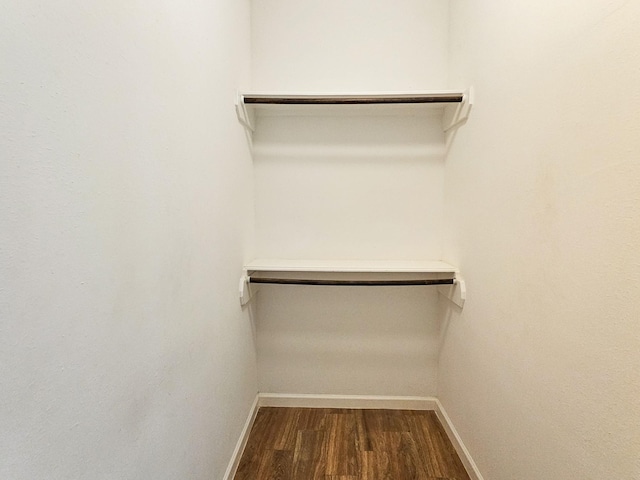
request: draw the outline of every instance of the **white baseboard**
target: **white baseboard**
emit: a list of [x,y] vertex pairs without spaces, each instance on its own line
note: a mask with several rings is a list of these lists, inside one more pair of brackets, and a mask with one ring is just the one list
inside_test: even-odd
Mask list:
[[346,408],[369,409],[394,409],[423,410],[435,410],[437,407],[437,399],[433,397],[404,397],[382,396],[336,395],[281,394],[259,393],[259,407],[287,407],[310,408]]
[[249,436],[259,408],[259,395],[257,395],[251,407],[249,414],[239,438],[224,476],[222,480],[233,480],[235,475],[248,440]]
[[439,400],[436,399],[436,406],[435,411],[449,438],[457,452],[464,466],[472,480],[484,480],[476,464],[465,445]]
[[472,480],[484,480],[477,466],[439,400],[434,397],[403,397],[381,396],[333,395],[281,394],[259,393],[254,401],[224,477],[223,480],[233,480],[259,408],[264,407],[330,408],[384,409],[405,410],[433,410],[437,415],[468,473]]

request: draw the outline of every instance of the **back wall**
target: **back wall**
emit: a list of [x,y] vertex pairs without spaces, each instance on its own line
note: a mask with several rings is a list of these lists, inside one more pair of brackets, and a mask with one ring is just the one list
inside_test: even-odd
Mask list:
[[[325,112],[319,116],[288,117],[278,116],[263,119],[254,138],[256,253],[261,257],[304,259],[440,259],[442,247],[444,148],[440,120],[431,116],[397,116],[337,115]],[[433,287],[392,289],[268,287],[259,291],[255,316],[257,336],[260,391],[278,393],[401,395],[434,395],[437,387],[438,297]],[[445,89],[447,84],[448,2],[407,0],[299,2],[291,0],[254,1],[252,15],[252,88],[257,91],[322,92],[358,92]]]

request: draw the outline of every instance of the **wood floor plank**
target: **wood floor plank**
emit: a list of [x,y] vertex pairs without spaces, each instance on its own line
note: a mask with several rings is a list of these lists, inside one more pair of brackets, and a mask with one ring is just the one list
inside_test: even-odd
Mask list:
[[428,420],[425,416],[413,416],[408,419],[410,430],[417,445],[417,449],[421,452],[421,461],[424,469],[429,476],[434,477],[445,477],[445,470],[442,466],[445,462],[438,448],[439,442],[434,442],[428,429],[426,428]]
[[330,409],[310,408],[296,408],[297,414],[296,425],[299,430],[324,430],[326,415],[330,413]]
[[383,463],[378,465],[381,470],[382,478],[387,479],[391,479],[400,478],[401,473],[399,452],[402,439],[402,432],[379,431],[374,433],[372,436],[373,451],[378,455],[378,460]]
[[253,479],[257,478],[256,473],[259,469],[258,463],[259,459],[257,455],[247,455],[246,449],[239,464],[235,475],[233,480],[246,480]]
[[428,412],[426,430],[432,433],[432,437],[438,440],[436,448],[437,452],[440,453],[439,458],[442,458],[446,466],[446,476],[458,480],[469,480],[469,477],[464,466],[453,445],[447,435],[441,423],[434,412]]
[[298,434],[293,461],[293,480],[320,480],[324,478],[326,469],[325,432],[317,430],[300,430]]
[[378,477],[376,475],[377,469],[377,453],[369,450],[367,451],[358,451],[358,459],[360,479],[363,480],[378,480]]
[[279,409],[271,408],[261,408],[257,414],[256,423],[251,433],[256,435],[256,443],[262,448],[274,449],[276,443],[281,435],[281,423],[283,419],[284,412],[279,411]]
[[469,478],[455,450],[441,424],[434,412],[428,411],[422,415],[412,417],[409,423],[412,425],[412,431],[419,442],[419,448],[427,454],[422,458],[428,473],[432,477],[450,478],[465,480]]
[[[272,463],[274,450],[286,443],[286,437],[287,429],[284,433],[280,427],[292,412],[285,411],[288,409],[268,408],[261,408],[258,412],[236,474],[235,480],[254,480],[258,478],[271,478],[271,471],[274,467]],[[295,444],[291,441],[292,449]]]
[[280,426],[275,433],[275,442],[272,447],[277,450],[294,450],[297,434],[296,420],[298,416],[298,412],[294,409],[282,408],[277,408],[271,413],[275,416],[274,421]]
[[359,455],[360,475],[361,480],[395,480],[395,473],[388,452],[365,451],[363,452],[358,452]]
[[371,434],[370,440],[371,439],[372,450],[376,452],[385,452],[390,453],[395,452],[400,448],[401,432],[376,431]]
[[419,451],[413,435],[409,432],[400,432],[401,438],[398,454],[398,466],[399,478],[413,479],[418,480],[427,480],[429,475],[423,461],[422,456]]
[[[264,450],[257,458],[257,470],[252,474],[256,474],[255,479],[267,480],[271,480],[273,478],[273,474],[272,469],[274,462],[273,463],[274,450]],[[247,472],[248,474],[247,479],[251,479],[252,472]]]
[[273,450],[268,480],[289,480],[292,478],[293,470],[293,451],[287,450]]
[[406,415],[400,410],[383,410],[378,409],[374,410],[364,410],[364,415],[371,427],[373,431],[399,432],[408,431],[408,426],[406,420]]
[[271,449],[268,441],[269,429],[274,427],[270,423],[270,417],[267,411],[260,410],[256,417],[235,476],[235,480],[254,480],[261,469],[261,461],[266,460]]
[[367,418],[364,413],[364,410],[356,410],[354,413],[355,417],[356,429],[356,449],[362,452],[369,451],[373,451],[371,439],[372,431],[370,426],[367,422]]
[[357,472],[355,415],[351,413],[331,413],[326,416],[326,432],[324,440],[324,446],[326,454],[326,475],[355,475]]

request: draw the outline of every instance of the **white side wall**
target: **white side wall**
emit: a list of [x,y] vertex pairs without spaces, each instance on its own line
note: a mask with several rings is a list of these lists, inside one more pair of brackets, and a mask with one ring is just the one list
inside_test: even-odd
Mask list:
[[640,82],[640,6],[638,2],[608,1],[529,2],[506,0],[490,2],[452,1],[452,85],[475,84],[478,98],[469,122],[459,132],[447,162],[445,191],[449,229],[445,258],[459,265],[467,281],[468,297],[462,317],[454,312],[448,323],[440,363],[439,397],[485,477],[490,480],[640,479],[640,322],[640,162],[640,98],[637,87]]
[[[442,245],[443,177],[444,168],[443,135],[438,119],[421,117],[383,117],[325,116],[315,117],[276,117],[262,120],[254,140],[256,207],[256,253],[262,258],[379,259],[440,259]],[[369,289],[337,287],[266,287],[258,293],[256,315],[260,391],[278,393],[410,395],[433,395],[436,391],[438,330],[435,289],[423,288]],[[446,87],[448,15],[447,1],[400,0],[302,2],[291,0],[260,0],[252,4],[252,89],[259,91],[360,91],[437,89]]]
[[243,133],[236,123],[233,107],[234,92],[249,78],[249,4],[235,0],[177,2],[127,1],[91,2],[55,2],[32,0],[6,3],[0,16],[0,387],[0,477],[8,479],[221,479],[257,389],[254,347],[248,314],[241,311],[235,290],[252,224],[251,163]]

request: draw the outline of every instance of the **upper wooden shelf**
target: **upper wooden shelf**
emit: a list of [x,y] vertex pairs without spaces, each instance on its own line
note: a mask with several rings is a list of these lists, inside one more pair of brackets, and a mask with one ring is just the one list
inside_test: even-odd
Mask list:
[[337,115],[341,114],[360,115],[418,115],[436,111],[442,115],[443,130],[448,133],[464,123],[469,115],[473,99],[473,90],[469,89],[465,91],[450,90],[399,92],[347,93],[307,93],[259,92],[238,92],[236,107],[238,119],[251,135],[255,131],[257,118],[263,116],[288,115],[306,116],[313,115]]
[[461,103],[464,99],[464,92],[415,92],[411,93],[386,93],[364,94],[278,94],[240,93],[240,101],[246,105],[377,105],[400,104],[426,104],[449,103]]
[[453,274],[457,273],[457,268],[445,262],[432,260],[410,261],[390,261],[326,260],[306,260],[260,259],[247,263],[244,267],[247,272],[304,272],[311,273],[315,272],[340,273],[446,273]]

